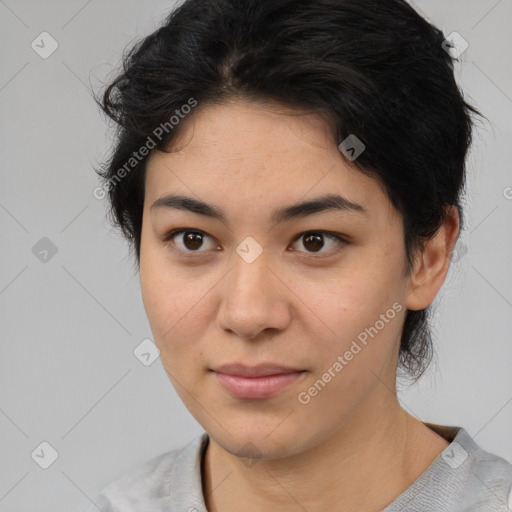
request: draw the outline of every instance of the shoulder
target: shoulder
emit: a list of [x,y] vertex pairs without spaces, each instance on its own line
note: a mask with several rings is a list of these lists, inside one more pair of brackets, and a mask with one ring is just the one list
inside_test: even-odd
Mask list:
[[441,454],[442,464],[439,469],[439,474],[443,480],[443,484],[449,488],[458,499],[458,506],[462,506],[461,510],[469,512],[506,512],[512,504],[512,464],[503,458],[480,447],[464,428],[459,427],[457,434],[451,443]]
[[473,506],[482,506],[481,510],[498,511],[506,511],[512,509],[512,464],[503,458],[487,451],[475,444],[475,446],[468,458],[468,464],[465,472],[467,479],[466,490],[471,497],[471,501],[474,502]]
[[194,474],[195,466],[199,452],[206,439],[206,433],[195,438],[186,446],[163,453],[128,471],[104,487],[96,497],[87,512],[97,512],[98,508],[104,512],[138,512],[142,510],[151,510],[155,512],[162,510],[167,510],[177,489],[173,488],[173,482],[176,482],[176,474],[182,479],[184,474]]
[[507,512],[512,509],[512,465],[505,459],[487,451],[477,444],[467,431],[461,427],[426,424],[450,443],[438,456],[429,467],[411,486],[382,512],[431,512],[435,511],[452,512]]

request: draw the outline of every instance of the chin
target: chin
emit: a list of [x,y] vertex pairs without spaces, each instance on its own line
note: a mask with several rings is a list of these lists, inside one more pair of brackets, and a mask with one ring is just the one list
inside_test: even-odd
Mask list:
[[[231,425],[229,433],[221,429],[220,431],[210,435],[224,450],[240,458],[246,458],[250,460],[254,463],[258,460],[270,460],[279,459],[294,455],[301,451],[299,440],[283,429],[280,433],[275,427],[276,423],[273,428],[263,428],[254,426],[253,428],[247,429],[247,425],[239,431],[234,430]],[[215,434],[220,434],[220,438]]]

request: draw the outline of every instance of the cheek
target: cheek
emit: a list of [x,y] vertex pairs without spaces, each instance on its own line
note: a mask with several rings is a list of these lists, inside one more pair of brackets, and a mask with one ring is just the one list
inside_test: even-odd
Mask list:
[[350,271],[334,277],[328,286],[323,288],[322,293],[308,299],[314,302],[314,308],[325,325],[326,338],[332,341],[317,346],[323,352],[322,357],[325,363],[334,362],[337,356],[347,353],[347,357],[362,364],[372,366],[380,361],[386,360],[395,347],[400,334],[405,309],[403,305],[402,288],[399,271],[392,266],[384,267],[376,260],[373,265],[368,262],[359,268],[352,267]]
[[329,328],[324,330],[329,334],[318,343],[312,345],[316,362],[315,372],[301,390],[302,394],[298,399],[301,404],[312,403],[304,409],[305,413],[318,413],[336,416],[340,414],[347,414],[358,406],[365,398],[380,382],[380,378],[387,382],[387,376],[394,367],[394,361],[405,310],[398,300],[396,291],[391,292],[386,286],[382,287],[372,279],[363,278],[349,284],[345,280],[342,287],[330,287],[316,305],[316,309]]
[[161,352],[161,359],[166,367],[176,361],[183,361],[183,357],[191,358],[196,356],[195,351],[199,350],[197,341],[201,339],[208,321],[211,307],[209,300],[209,294],[216,281],[209,276],[198,277],[196,269],[195,278],[190,272],[177,267],[171,268],[164,258],[148,251],[141,260],[140,273],[140,282],[144,306],[156,344]]

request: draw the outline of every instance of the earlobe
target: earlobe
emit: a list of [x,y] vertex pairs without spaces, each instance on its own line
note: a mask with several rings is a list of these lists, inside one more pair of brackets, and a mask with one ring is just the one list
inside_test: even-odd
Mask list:
[[446,278],[453,250],[459,234],[459,218],[457,208],[451,205],[445,208],[446,213],[441,225],[436,234],[430,239],[425,242],[424,247],[416,256],[414,266],[409,279],[409,288],[405,305],[409,310],[420,310],[429,306],[435,298]]

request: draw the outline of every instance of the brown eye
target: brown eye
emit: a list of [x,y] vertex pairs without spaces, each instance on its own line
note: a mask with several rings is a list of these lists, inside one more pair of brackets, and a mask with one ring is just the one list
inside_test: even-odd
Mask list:
[[[167,241],[171,241],[178,250],[184,253],[199,253],[206,252],[199,249],[206,247],[205,240],[211,240],[210,248],[215,248],[216,245],[208,234],[202,231],[182,228],[182,229],[175,230],[168,234],[165,239]],[[184,236],[177,236],[182,235]]]
[[318,252],[324,245],[323,235],[313,234],[309,234],[303,238],[303,243],[304,247],[311,251]]
[[201,234],[194,232],[184,232],[183,240],[183,244],[187,249],[195,251],[200,248],[203,243],[203,237]]
[[[328,253],[333,249],[335,250],[346,242],[344,238],[340,236],[321,231],[312,231],[310,232],[302,233],[296,237],[294,241],[302,241],[302,246],[306,249],[305,253],[316,253],[323,254]],[[327,250],[322,250],[326,246]]]

